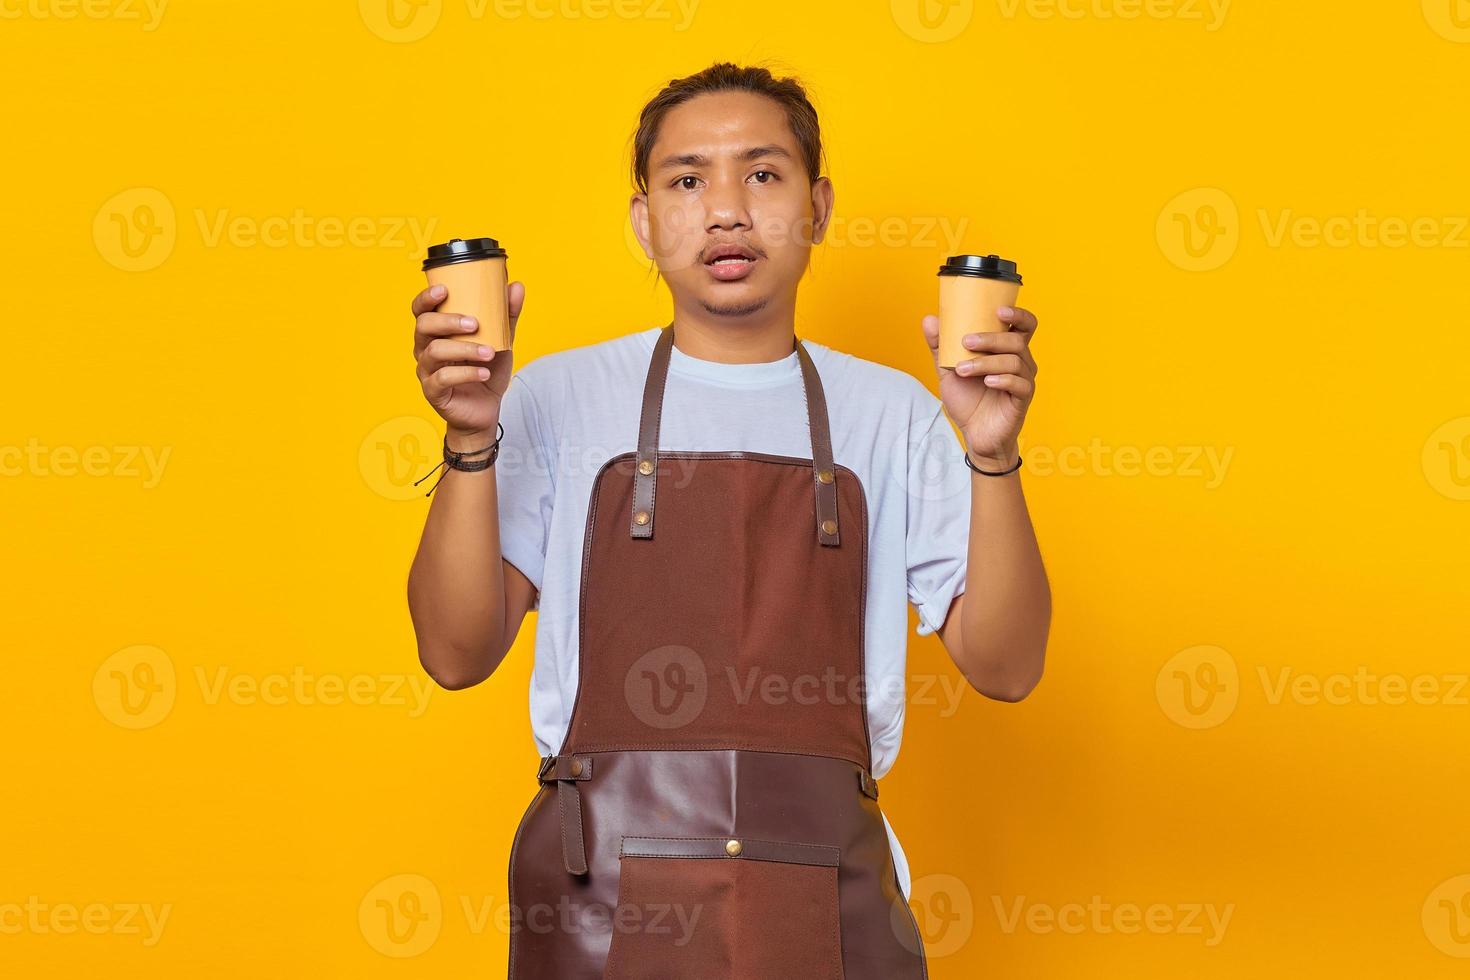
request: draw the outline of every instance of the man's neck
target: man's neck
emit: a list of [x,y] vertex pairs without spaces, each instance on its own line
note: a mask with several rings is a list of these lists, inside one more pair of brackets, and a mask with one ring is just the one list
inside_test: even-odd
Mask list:
[[683,310],[676,306],[673,323],[676,348],[684,354],[700,359],[724,363],[761,363],[782,360],[794,351],[794,308],[788,306],[783,308],[772,307],[748,317],[724,317],[701,310]]

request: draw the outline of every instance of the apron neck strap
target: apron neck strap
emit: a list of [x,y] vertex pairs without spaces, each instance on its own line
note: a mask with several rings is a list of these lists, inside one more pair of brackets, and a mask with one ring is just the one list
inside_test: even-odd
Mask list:
[[[672,324],[663,328],[655,344],[647,375],[643,397],[634,478],[633,510],[630,531],[632,538],[649,538],[653,536],[655,491],[661,410],[673,345],[673,328]],[[824,546],[839,546],[836,480],[827,407],[819,375],[804,345],[793,335],[793,343],[801,370],[811,443],[812,474],[815,496],[815,520],[818,542]]]

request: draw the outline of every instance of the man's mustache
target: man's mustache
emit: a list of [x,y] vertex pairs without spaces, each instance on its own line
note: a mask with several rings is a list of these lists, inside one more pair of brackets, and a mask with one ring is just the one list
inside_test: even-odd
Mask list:
[[747,241],[740,242],[717,242],[711,243],[702,248],[699,253],[700,262],[706,262],[709,255],[719,248],[728,247],[735,247],[744,249],[757,258],[767,258],[765,250]]

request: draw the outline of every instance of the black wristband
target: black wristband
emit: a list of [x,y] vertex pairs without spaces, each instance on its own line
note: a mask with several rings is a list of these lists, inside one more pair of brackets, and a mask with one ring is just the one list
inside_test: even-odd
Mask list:
[[980,469],[973,464],[968,455],[968,452],[964,452],[964,459],[967,466],[975,472],[988,477],[998,477],[1005,476],[1018,471],[1022,463],[1022,457],[1018,454],[1017,462],[1011,467],[1002,471],[988,471]]
[[446,460],[450,461],[449,465],[453,466],[455,462],[497,450],[503,434],[503,426],[497,422],[497,437],[491,445],[480,449],[460,452],[450,449],[447,444],[447,432],[444,441],[443,449]]

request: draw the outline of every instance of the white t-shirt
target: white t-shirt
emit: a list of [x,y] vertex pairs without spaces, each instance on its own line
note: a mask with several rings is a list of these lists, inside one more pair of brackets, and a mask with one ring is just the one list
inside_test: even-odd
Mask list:
[[[873,777],[882,778],[896,761],[904,719],[908,602],[917,608],[919,636],[933,633],[942,625],[952,600],[965,589],[971,486],[961,443],[936,397],[910,374],[803,340],[820,377],[828,408],[834,461],[854,471],[864,487],[869,523],[864,662]],[[542,356],[518,368],[504,397],[500,420],[504,430],[496,466],[502,552],[540,591],[529,705],[534,738],[540,756],[556,753],[566,733],[578,688],[579,601],[585,525],[593,481],[607,459],[636,449],[644,385],[659,326],[609,340]],[[748,451],[811,458],[811,443],[797,353],[772,362],[729,364],[690,357],[675,346],[671,357],[663,404],[659,448],[668,451]],[[890,825],[887,830],[904,893],[911,887],[907,862]]]

